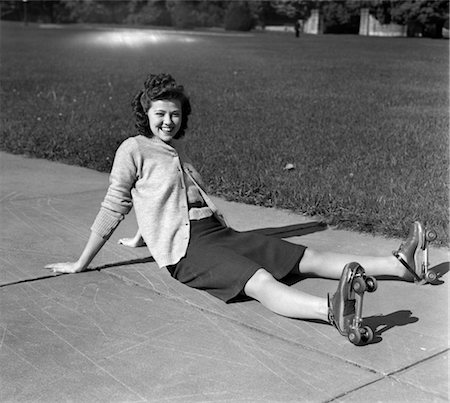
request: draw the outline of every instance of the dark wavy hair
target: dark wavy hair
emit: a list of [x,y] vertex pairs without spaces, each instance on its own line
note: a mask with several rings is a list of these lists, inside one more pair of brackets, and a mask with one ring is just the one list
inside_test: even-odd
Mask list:
[[132,102],[132,105],[136,121],[135,126],[139,134],[149,137],[154,136],[150,129],[147,113],[151,106],[153,101],[160,100],[180,100],[182,111],[182,120],[180,128],[178,132],[174,137],[176,139],[183,137],[187,128],[188,118],[191,112],[191,107],[189,99],[185,93],[183,85],[178,85],[173,77],[169,74],[161,73],[163,74],[150,74],[145,81],[143,89],[137,93]]

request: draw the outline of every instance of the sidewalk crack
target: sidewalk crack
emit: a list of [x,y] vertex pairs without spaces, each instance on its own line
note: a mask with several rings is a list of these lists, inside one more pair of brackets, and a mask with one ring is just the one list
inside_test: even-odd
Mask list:
[[283,337],[242,322],[237,319],[224,315],[176,296],[169,295],[147,287],[145,287],[141,284],[113,272],[108,271],[106,274],[119,279],[129,285],[141,287],[159,296],[184,305],[188,305],[194,309],[213,316],[221,318],[245,328],[249,329],[284,342],[304,349],[305,350],[314,352],[340,362],[344,362],[352,366],[374,374],[381,374],[381,373],[372,368],[361,365],[353,361],[345,359],[341,357],[301,343]]
[[393,375],[404,373],[407,370],[446,353],[450,350],[449,348],[444,348],[443,350],[436,353],[432,355],[402,368],[383,375],[380,378],[359,386],[355,388],[340,394],[330,399],[323,402],[323,403],[327,403],[335,401],[340,399],[353,393],[363,389],[369,386],[384,380],[392,380],[399,383],[412,387],[423,392],[425,392],[437,397],[445,399],[448,399],[448,396],[444,396],[437,392],[426,388],[421,387],[416,384],[403,379],[399,379]]

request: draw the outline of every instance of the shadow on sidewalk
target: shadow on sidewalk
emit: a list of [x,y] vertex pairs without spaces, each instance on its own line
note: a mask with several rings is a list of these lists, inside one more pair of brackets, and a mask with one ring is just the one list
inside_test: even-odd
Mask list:
[[442,284],[445,282],[439,279],[449,272],[450,268],[450,262],[444,262],[442,263],[431,268],[430,267],[430,271],[433,271],[436,275],[437,277],[435,281],[429,284],[438,285]]
[[[429,271],[434,272],[436,275],[436,279],[433,281],[428,282],[427,284],[437,286],[437,285],[441,285],[445,283],[445,281],[441,280],[442,277],[450,271],[450,262],[444,262],[432,267],[429,268]],[[395,277],[389,276],[380,276],[376,278],[379,280],[399,280]]]
[[419,320],[417,317],[413,316],[411,311],[407,310],[402,310],[386,315],[379,315],[368,317],[363,319],[363,323],[371,328],[374,332],[374,338],[370,344],[379,343],[382,339],[381,335],[387,331],[395,327],[400,326],[405,326],[416,322]]
[[280,238],[284,238],[298,236],[303,236],[312,233],[325,230],[327,229],[327,224],[322,222],[315,221],[306,223],[297,224],[281,227],[273,227],[256,229],[242,232],[249,233],[256,233],[275,237]]
[[90,268],[85,271],[99,271],[110,268],[124,266],[136,264],[141,264],[155,262],[154,258],[150,256],[148,256],[148,257],[117,262],[113,263],[103,264],[105,265]]

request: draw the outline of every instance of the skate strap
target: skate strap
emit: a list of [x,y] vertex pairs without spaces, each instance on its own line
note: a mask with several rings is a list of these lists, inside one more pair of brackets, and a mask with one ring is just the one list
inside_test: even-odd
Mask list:
[[393,254],[403,265],[414,277],[415,280],[419,282],[423,280],[417,275],[417,274],[410,266],[402,257],[397,251],[394,251]]
[[328,320],[331,325],[334,325],[335,321],[334,319],[334,315],[332,310],[330,298],[330,294],[328,292],[327,296],[328,308]]
[[[348,331],[344,328],[345,329],[341,329],[339,325],[339,320],[340,319],[335,316],[334,311],[330,297],[330,294],[327,294],[328,304],[328,319],[329,323],[337,329],[340,334],[344,336],[348,335]],[[346,303],[346,307],[343,309],[348,308],[349,308]],[[354,309],[354,304],[353,307]]]

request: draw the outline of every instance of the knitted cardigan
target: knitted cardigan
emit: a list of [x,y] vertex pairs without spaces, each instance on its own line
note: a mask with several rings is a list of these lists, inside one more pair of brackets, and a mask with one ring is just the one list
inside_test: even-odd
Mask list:
[[183,169],[199,190],[202,197],[215,216],[225,225],[225,221],[202,187],[200,176],[186,157],[183,148],[183,140],[174,140],[172,146],[155,137],[149,138],[141,135],[126,140],[120,145],[116,153],[110,176],[110,184],[98,214],[92,226],[91,230],[107,240],[134,204],[137,221],[142,237],[159,267],[174,265],[185,255],[189,241],[190,223],[187,197]]

